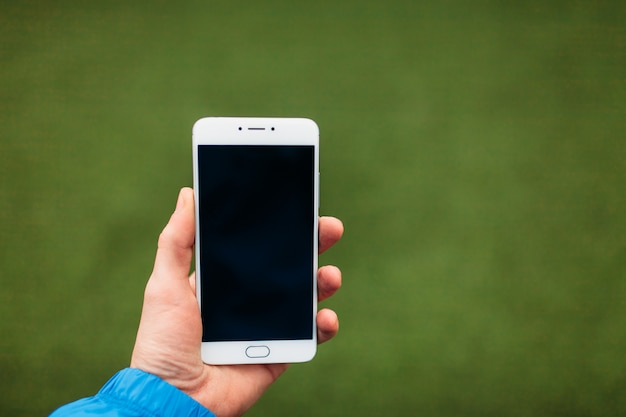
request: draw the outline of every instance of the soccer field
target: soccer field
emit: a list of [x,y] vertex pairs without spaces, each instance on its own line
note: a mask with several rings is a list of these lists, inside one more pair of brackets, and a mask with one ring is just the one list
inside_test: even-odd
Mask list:
[[158,235],[174,207],[179,187],[191,185],[191,126],[201,116],[273,116],[313,118],[320,126],[321,213],[341,217],[347,229],[343,240],[319,261],[341,266],[345,285],[335,297],[321,304],[337,310],[342,328],[336,339],[321,347],[314,362],[293,366],[250,412],[248,416],[450,416],[617,416],[626,414],[626,5],[613,1],[460,1],[284,1],[92,2],[35,0],[0,4],[0,416],[44,415],[65,402],[94,394],[114,372],[129,365],[144,287],[151,270]]

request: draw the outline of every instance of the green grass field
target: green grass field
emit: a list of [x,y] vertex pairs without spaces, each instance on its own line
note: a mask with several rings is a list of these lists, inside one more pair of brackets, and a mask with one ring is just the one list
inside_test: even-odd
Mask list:
[[250,412],[249,416],[626,416],[626,3],[614,1],[392,1],[295,2],[286,0],[213,2],[82,2],[33,0],[0,4],[0,416],[41,416],[63,403],[94,393],[114,372],[128,365],[140,312],[143,287],[151,269],[157,236],[174,206],[178,188],[191,184],[191,126],[198,117],[213,115],[303,116],[315,119],[321,128],[321,213],[339,216],[346,225],[345,239],[319,262],[337,264],[344,272],[344,289],[326,304],[337,310],[342,321],[340,336],[322,348],[314,362],[293,367]]

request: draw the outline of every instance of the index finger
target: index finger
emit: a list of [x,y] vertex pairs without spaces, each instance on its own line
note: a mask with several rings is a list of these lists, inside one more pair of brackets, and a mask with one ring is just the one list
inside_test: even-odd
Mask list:
[[327,216],[319,217],[319,253],[321,254],[337,242],[343,236],[344,228],[343,223],[337,218]]

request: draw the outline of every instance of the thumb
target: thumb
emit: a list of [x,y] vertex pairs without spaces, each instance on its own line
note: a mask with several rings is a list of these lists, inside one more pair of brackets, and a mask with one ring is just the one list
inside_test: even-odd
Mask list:
[[190,270],[195,238],[195,222],[194,199],[193,190],[190,188],[184,188],[180,190],[175,211],[171,216],[169,221],[159,236],[157,251],[152,279],[159,281],[166,280],[171,280],[183,282],[188,286],[188,278]]

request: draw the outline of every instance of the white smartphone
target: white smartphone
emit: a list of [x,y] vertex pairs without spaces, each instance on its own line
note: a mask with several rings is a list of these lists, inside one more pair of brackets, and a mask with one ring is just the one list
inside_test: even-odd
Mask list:
[[212,117],[198,120],[193,127],[193,166],[196,209],[196,292],[202,316],[203,330],[201,351],[203,362],[211,364],[244,364],[304,362],[313,359],[317,347],[316,328],[317,294],[319,175],[319,129],[313,120],[298,118],[260,118]]

